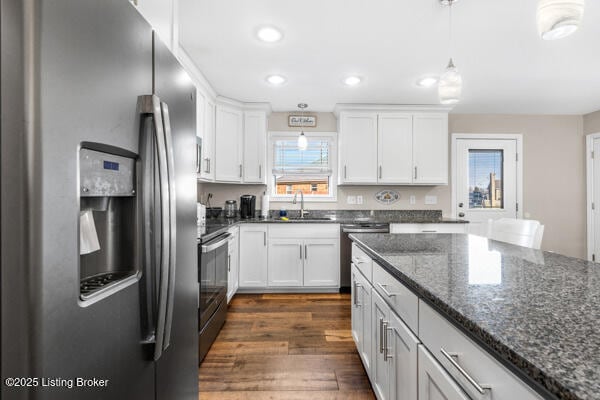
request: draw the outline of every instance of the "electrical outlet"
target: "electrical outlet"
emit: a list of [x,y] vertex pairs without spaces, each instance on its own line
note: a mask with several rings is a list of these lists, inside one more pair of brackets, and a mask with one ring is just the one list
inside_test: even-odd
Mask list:
[[411,195],[409,200],[411,205],[415,205],[416,203],[416,197],[415,195]]
[[357,202],[356,196],[347,196],[347,204],[356,204]]
[[429,195],[427,196],[425,196],[425,204],[428,205],[433,205],[437,204],[437,196]]
[[356,203],[359,204],[363,204],[363,197],[364,196],[360,195],[356,197]]

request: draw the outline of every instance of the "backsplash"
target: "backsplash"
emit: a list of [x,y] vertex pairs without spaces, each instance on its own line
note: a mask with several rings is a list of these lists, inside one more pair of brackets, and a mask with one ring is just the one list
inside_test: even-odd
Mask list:
[[[426,187],[414,186],[338,186],[337,201],[333,202],[319,202],[305,201],[306,210],[441,210],[445,217],[450,217],[451,202],[448,187],[444,186]],[[261,200],[264,193],[267,189],[266,185],[246,185],[211,183],[202,183],[198,182],[198,200],[205,202],[208,193],[212,193],[211,206],[222,207],[226,200],[232,199],[237,200],[239,206],[239,197],[244,194],[256,195],[257,199],[256,204],[257,210],[261,210]],[[375,194],[386,189],[400,193],[399,201],[389,205],[378,202],[375,198]],[[299,210],[300,204],[293,204],[289,201],[270,201],[270,210],[279,210],[282,206],[288,210]],[[363,204],[347,204],[347,196],[363,196]],[[437,204],[425,205],[425,196],[437,196]],[[410,196],[415,196],[415,204],[410,204]]]

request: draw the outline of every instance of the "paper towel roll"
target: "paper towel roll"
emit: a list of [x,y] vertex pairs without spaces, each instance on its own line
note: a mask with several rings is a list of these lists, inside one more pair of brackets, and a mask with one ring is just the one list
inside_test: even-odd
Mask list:
[[93,216],[93,212],[90,210],[80,211],[80,254],[82,255],[91,253],[99,250],[100,246],[96,230]]
[[261,203],[261,216],[265,218],[268,218],[269,214],[270,204],[270,196],[265,194],[266,195],[263,195]]

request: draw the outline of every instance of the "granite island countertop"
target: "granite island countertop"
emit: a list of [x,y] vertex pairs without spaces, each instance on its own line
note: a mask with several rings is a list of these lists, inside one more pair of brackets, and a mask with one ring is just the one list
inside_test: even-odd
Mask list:
[[[512,245],[472,235],[460,234],[353,234],[349,237],[379,264],[492,354],[496,358],[535,387],[541,388],[557,398],[587,400],[600,399],[600,264],[552,253]],[[413,263],[406,263],[406,257],[413,257]]]
[[284,224],[301,223],[330,223],[339,224],[364,223],[405,223],[414,224],[440,223],[463,224],[469,222],[465,220],[448,218],[442,217],[442,210],[377,210],[372,212],[359,210],[309,210],[309,214],[303,219],[297,219],[299,216],[299,210],[288,210],[288,216],[293,219],[286,221],[279,219],[279,211],[271,210],[269,218],[257,218],[243,219],[239,217],[231,218],[207,218],[205,232],[201,235],[201,239],[205,241],[209,240],[224,232],[233,226],[241,224],[252,223]]

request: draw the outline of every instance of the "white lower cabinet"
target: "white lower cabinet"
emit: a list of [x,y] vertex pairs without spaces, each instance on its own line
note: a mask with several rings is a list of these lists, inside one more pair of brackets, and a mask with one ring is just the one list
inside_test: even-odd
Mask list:
[[407,233],[467,233],[466,228],[468,224],[462,223],[437,223],[421,224],[399,223],[392,223],[390,226],[390,233],[394,234]]
[[418,379],[419,391],[418,400],[471,400],[460,388],[443,368],[421,344],[418,348]]
[[304,241],[304,250],[303,254],[304,260],[304,277],[303,282],[305,287],[339,287],[340,277],[340,271],[339,264],[340,260],[339,239],[308,239]]
[[273,286],[294,287],[303,285],[303,245],[296,240],[292,239],[276,239],[272,238],[269,240],[268,259],[268,286]]
[[267,286],[267,266],[268,260],[267,237],[267,225],[261,224],[245,224],[240,226],[240,232],[239,255],[240,259],[239,270],[239,288],[258,288]]
[[371,376],[371,343],[372,339],[371,328],[371,286],[367,279],[362,274],[358,268],[353,263],[351,275],[352,280],[351,285],[352,306],[351,310],[352,328],[352,335],[357,347],[357,350],[361,358],[366,371],[369,377]]
[[239,227],[234,227],[228,231],[232,234],[232,238],[229,244],[228,251],[228,280],[227,301],[228,303],[235,294],[239,286]]

